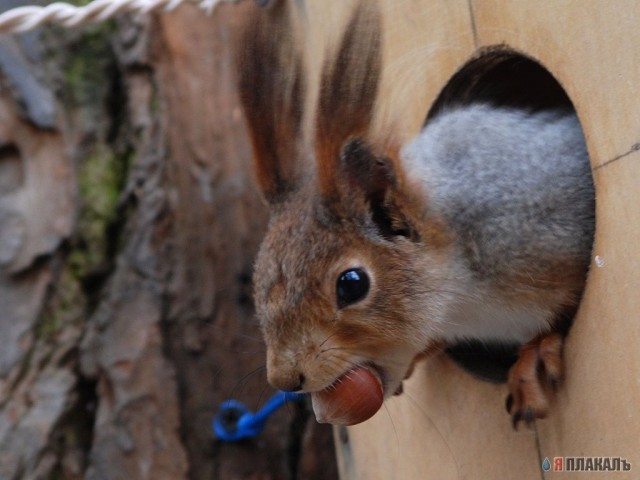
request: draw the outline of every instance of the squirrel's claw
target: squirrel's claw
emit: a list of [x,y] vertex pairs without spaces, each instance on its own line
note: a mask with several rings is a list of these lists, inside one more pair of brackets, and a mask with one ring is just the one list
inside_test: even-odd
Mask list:
[[538,336],[520,349],[519,358],[509,371],[508,386],[510,393],[507,398],[505,406],[512,418],[513,428],[517,429],[518,423],[523,420],[529,428],[535,420],[546,417],[549,405],[548,397],[561,384],[563,371],[562,362],[562,348],[564,340],[563,336],[557,332]]
[[394,392],[393,394],[394,396],[398,396],[402,394],[403,392],[403,383],[400,383],[400,384]]

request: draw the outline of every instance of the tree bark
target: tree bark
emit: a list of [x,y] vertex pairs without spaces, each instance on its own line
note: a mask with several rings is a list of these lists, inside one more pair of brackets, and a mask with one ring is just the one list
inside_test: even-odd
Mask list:
[[0,339],[0,479],[303,479],[337,478],[330,428],[316,425],[307,404],[292,405],[275,415],[259,438],[234,444],[215,439],[210,426],[220,402],[234,397],[255,410],[271,395],[264,372],[264,349],[255,320],[251,296],[252,262],[266,225],[266,211],[252,181],[250,150],[236,96],[232,67],[232,43],[250,5],[220,7],[212,18],[186,5],[171,14],[119,21],[73,31],[49,28],[27,35],[0,38]]

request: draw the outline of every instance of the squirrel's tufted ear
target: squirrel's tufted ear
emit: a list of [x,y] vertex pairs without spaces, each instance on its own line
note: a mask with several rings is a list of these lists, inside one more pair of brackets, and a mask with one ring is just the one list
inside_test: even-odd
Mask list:
[[407,207],[408,196],[406,194],[405,181],[402,170],[397,167],[397,155],[393,150],[383,153],[377,153],[368,143],[354,137],[343,148],[338,167],[337,189],[340,200],[336,205],[328,205],[337,216],[344,216],[354,219],[371,220],[379,235],[389,239],[400,235],[417,241],[418,235],[411,220],[411,209]]
[[352,138],[344,146],[339,159],[337,185],[342,202],[349,204],[357,201],[358,197],[364,198],[369,202],[378,203],[384,199],[391,189],[395,188],[397,182],[396,173],[391,158],[376,154],[371,146],[359,138]]
[[241,104],[246,118],[254,156],[254,167],[258,184],[266,200],[272,204],[282,202],[298,185],[301,164],[300,151],[305,83],[302,56],[300,49],[301,42],[296,37],[289,2],[280,1],[265,9],[255,8],[243,30],[236,58],[236,66]]
[[339,200],[339,191],[338,186],[341,167],[341,159],[347,145],[352,139],[365,136],[371,126],[378,87],[381,65],[381,34],[380,15],[375,6],[375,2],[360,0],[341,40],[336,53],[325,62],[322,71],[316,123],[316,136],[315,147],[318,177],[318,185],[321,195],[328,204]]
[[403,173],[399,167],[397,149],[392,148],[392,134],[388,132],[389,138],[374,145],[364,140],[372,136],[371,128],[381,71],[381,27],[380,14],[376,7],[376,3],[369,0],[360,0],[338,46],[336,53],[325,62],[322,72],[316,123],[316,140],[315,147],[318,177],[318,185],[323,205],[335,218],[368,219],[372,220],[380,235],[390,238],[397,236],[416,237],[404,211],[404,198],[398,191],[404,182]]

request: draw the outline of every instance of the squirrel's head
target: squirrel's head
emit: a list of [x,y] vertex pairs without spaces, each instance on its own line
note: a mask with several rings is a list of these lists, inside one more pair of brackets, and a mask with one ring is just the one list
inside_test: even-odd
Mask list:
[[[413,359],[435,335],[425,318],[439,315],[433,286],[437,285],[447,256],[442,254],[445,233],[437,226],[425,228],[426,209],[400,167],[398,148],[368,140],[380,74],[381,51],[378,13],[366,2],[360,2],[335,53],[322,70],[312,146],[303,146],[302,132],[305,85],[301,58],[285,8],[273,9],[256,16],[246,32],[240,66],[240,92],[252,142],[257,182],[271,209],[271,221],[256,262],[254,278],[255,304],[267,344],[267,368],[270,383],[283,390],[314,391],[324,389],[352,367],[363,364],[377,371],[387,395],[392,394],[400,384]],[[425,254],[425,244],[433,245],[433,255]]]
[[390,395],[397,389],[415,355],[420,352],[436,332],[425,331],[424,317],[439,316],[436,303],[424,300],[431,298],[430,285],[439,284],[438,264],[443,259],[435,248],[433,261],[427,263],[419,234],[407,223],[388,217],[380,207],[355,198],[347,217],[338,213],[315,192],[303,189],[290,197],[274,214],[256,261],[254,279],[254,299],[267,347],[267,367],[270,384],[284,390],[317,391],[329,386],[341,375],[355,365],[366,365],[376,370],[382,381],[385,393]]

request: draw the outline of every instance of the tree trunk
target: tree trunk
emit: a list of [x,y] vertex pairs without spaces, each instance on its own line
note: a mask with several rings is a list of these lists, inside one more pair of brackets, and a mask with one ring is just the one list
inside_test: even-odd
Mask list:
[[180,7],[175,13],[112,22],[72,31],[52,27],[18,37],[0,36],[0,339],[0,479],[256,479],[337,478],[330,429],[315,424],[307,404],[293,405],[277,413],[259,438],[235,443],[216,441],[210,426],[220,402],[235,397],[255,410],[271,395],[264,373],[264,349],[254,317],[251,295],[251,264],[266,224],[266,211],[252,182],[250,151],[236,97],[231,58],[232,42],[250,5],[220,7],[212,18],[191,7]]

